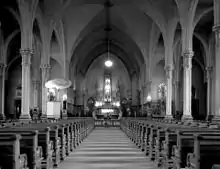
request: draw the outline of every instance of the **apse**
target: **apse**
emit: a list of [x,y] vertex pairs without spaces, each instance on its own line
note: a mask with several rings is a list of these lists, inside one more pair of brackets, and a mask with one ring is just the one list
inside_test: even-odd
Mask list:
[[[88,97],[95,97],[97,93],[101,92],[102,94],[104,87],[104,78],[105,74],[110,74],[111,78],[111,88],[113,97],[115,97],[117,91],[120,92],[120,96],[121,98],[128,97],[128,93],[131,89],[131,81],[127,70],[125,66],[120,59],[116,56],[110,53],[109,57],[108,58],[107,53],[105,53],[98,57],[90,66],[86,74],[85,81],[85,87],[87,91]],[[108,68],[105,64],[107,60],[111,60],[112,62],[112,66]]]

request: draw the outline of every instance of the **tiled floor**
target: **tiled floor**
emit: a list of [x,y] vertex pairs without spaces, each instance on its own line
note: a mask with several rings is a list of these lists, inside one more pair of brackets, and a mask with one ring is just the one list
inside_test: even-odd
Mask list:
[[85,141],[76,149],[74,151],[65,161],[61,163],[59,169],[154,169],[155,167],[153,163],[134,145],[120,129],[114,128],[98,128],[93,131]]

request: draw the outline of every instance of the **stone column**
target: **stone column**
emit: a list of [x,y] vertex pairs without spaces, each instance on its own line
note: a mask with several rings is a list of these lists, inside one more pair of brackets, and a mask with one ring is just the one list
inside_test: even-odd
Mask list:
[[175,84],[175,109],[176,111],[180,111],[180,81],[176,81]]
[[36,80],[34,80],[33,82],[32,80],[33,88],[33,96],[34,94],[33,98],[33,102],[34,100],[33,105],[35,107],[39,107],[39,102],[38,104],[39,96],[39,88],[40,82]]
[[212,71],[212,67],[211,66],[206,68],[206,73],[207,87],[207,118],[210,114],[211,116],[211,87],[212,77],[211,79]]
[[215,33],[215,40],[216,38],[215,45],[215,70],[214,68],[215,72],[215,90],[214,90],[216,94],[215,95],[215,113],[213,114],[215,117],[215,119],[220,119],[220,101],[219,103],[220,97],[220,78],[219,74],[220,70],[220,56],[219,58],[220,54],[220,24],[213,26],[213,30]]
[[4,107],[5,101],[4,103],[5,99],[5,65],[4,63],[0,63],[0,87],[1,99],[2,97],[0,104],[0,118],[4,119],[5,117]]
[[218,0],[214,0],[214,6],[213,4],[214,10],[214,22],[213,31],[215,34],[215,61],[214,59],[215,64],[215,68],[212,70],[216,71],[212,73],[215,75],[213,84],[215,88],[214,89],[215,94],[214,103],[214,111],[213,113],[214,119],[219,121],[220,119],[220,84],[220,78],[219,74],[220,70],[220,35],[220,1]]
[[194,52],[189,50],[183,53],[184,57],[183,55],[184,63],[183,62],[184,69],[184,81],[183,104],[183,119],[187,119],[191,120],[192,119],[191,108],[191,96],[192,78],[192,58],[194,54]]
[[165,68],[166,72],[167,88],[166,103],[166,118],[172,118],[172,76],[173,66],[171,65],[167,65]]
[[30,118],[30,112],[29,114],[30,108],[30,72],[31,62],[31,58],[33,54],[33,50],[29,49],[21,49],[20,51],[22,58],[22,98],[21,103],[22,101],[21,110],[21,114],[20,119],[23,120],[29,120]]
[[42,117],[46,117],[47,107],[47,91],[48,93],[47,89],[48,90],[45,86],[45,84],[47,81],[49,77],[49,71],[51,67],[49,64],[42,64],[41,67],[42,81],[41,79],[42,93]]

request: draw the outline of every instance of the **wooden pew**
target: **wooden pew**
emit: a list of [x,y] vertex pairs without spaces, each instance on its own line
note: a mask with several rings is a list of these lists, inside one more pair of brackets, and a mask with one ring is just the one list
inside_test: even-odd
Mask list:
[[171,159],[172,155],[172,147],[176,145],[177,143],[177,135],[175,131],[176,130],[172,130],[168,128],[166,128],[165,131],[165,139],[166,140],[162,141],[161,150],[160,156],[161,154],[160,161],[158,163],[159,166],[162,166],[167,169],[169,168],[173,168],[174,166],[174,162],[172,158]]
[[28,169],[28,165],[27,167],[28,162],[27,155],[25,154],[21,154],[20,151],[20,142],[21,136],[17,134],[10,134],[6,133],[8,134],[1,134],[0,137],[0,168],[3,169]]
[[41,163],[43,159],[42,154],[42,147],[38,146],[38,132],[37,130],[33,131],[22,129],[18,129],[6,128],[0,130],[0,137],[2,133],[3,134],[19,134],[22,136],[20,140],[20,149],[22,154],[27,154],[28,158],[28,167],[31,169],[41,169]]
[[212,169],[220,169],[220,164],[214,164],[212,167]]
[[[49,126],[50,130],[49,131],[49,137],[50,143],[53,144],[48,146],[52,148],[53,148],[52,157],[53,161],[53,165],[56,167],[58,167],[61,159],[60,155],[61,145],[61,140],[59,136],[58,138],[58,128],[60,127],[55,124],[47,123],[29,123],[27,124],[22,124],[18,126],[16,126],[17,128],[20,127],[21,129],[25,128],[31,130],[40,130],[40,131],[45,129],[45,128]],[[48,151],[48,155],[50,155],[51,151],[50,154]],[[47,160],[49,160],[48,162],[51,160],[49,159]],[[49,162],[49,164],[47,166],[51,164]],[[48,158],[50,158],[49,156]]]
[[[74,138],[75,140],[76,145],[80,145],[78,144],[91,132],[94,127],[94,120],[89,119],[83,120],[77,120],[79,119],[72,121],[73,120],[60,121],[56,121],[48,122],[48,120],[42,121],[43,122],[36,121],[33,123],[24,124],[18,123],[14,124],[10,123],[8,126],[16,128],[19,127],[23,128],[41,130],[46,127],[48,126],[52,129],[49,132],[50,141],[53,141],[54,145],[52,147],[52,145],[49,147],[54,148],[54,154],[53,152],[54,160],[54,166],[58,166],[60,158],[62,161],[62,157],[64,153],[63,149],[65,149],[65,152],[69,152],[67,151],[71,149],[70,147],[71,143],[71,138],[72,138],[72,146],[73,144],[74,146],[74,140],[73,142]],[[45,152],[46,148],[43,148],[43,152]],[[45,165],[49,168],[50,165]],[[74,129],[74,123],[75,125],[75,132]],[[73,145],[72,147],[72,151],[73,149]],[[71,133],[72,135],[72,137],[71,137]],[[67,154],[68,153],[64,154],[67,155]],[[76,137],[73,136],[75,135]],[[47,153],[42,153],[45,154]]]
[[31,127],[35,127],[37,128],[41,127],[45,127],[47,126],[51,128],[51,134],[50,132],[51,138],[54,142],[55,150],[54,155],[55,165],[57,166],[60,162],[60,160],[64,160],[66,156],[66,136],[64,132],[66,126],[65,125],[65,124],[54,122],[56,123],[43,123],[32,125],[29,126]]
[[205,129],[206,130],[199,129],[196,129],[192,130],[183,130],[177,131],[177,145],[175,146],[173,146],[173,155],[171,158],[173,159],[175,167],[177,168],[181,168],[186,166],[187,154],[193,152],[194,142],[194,134],[220,134],[220,132],[219,130],[215,130]]
[[[50,140],[50,128],[48,127],[44,128],[37,128],[38,134],[38,145],[42,147],[43,157],[43,159],[41,163],[41,167],[44,169],[52,169],[54,164],[53,163],[53,159],[52,157],[54,149],[53,146],[53,141]],[[12,127],[12,129],[17,130],[15,129],[28,130],[33,131],[37,129],[35,127],[35,129],[31,127],[32,128],[26,127],[26,128],[19,126],[21,127],[16,126],[18,127]]]
[[193,153],[188,153],[187,158],[187,167],[190,169],[206,169],[213,168],[211,167],[215,164],[220,164],[220,132],[219,134],[213,133],[215,134],[210,133],[208,134],[196,134],[194,137],[194,148]]

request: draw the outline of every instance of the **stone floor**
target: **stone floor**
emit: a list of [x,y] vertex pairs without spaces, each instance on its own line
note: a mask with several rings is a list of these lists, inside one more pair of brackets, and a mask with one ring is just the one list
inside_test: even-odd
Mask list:
[[82,144],[76,149],[74,151],[65,161],[61,163],[59,169],[156,169],[155,165],[137,148],[119,128],[96,128]]

